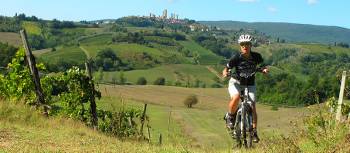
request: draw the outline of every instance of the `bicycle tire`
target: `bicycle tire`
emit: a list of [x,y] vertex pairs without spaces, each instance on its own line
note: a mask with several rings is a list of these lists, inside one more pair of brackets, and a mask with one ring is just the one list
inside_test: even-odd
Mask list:
[[252,112],[247,111],[246,118],[247,116],[246,121],[247,126],[246,131],[247,135],[246,136],[246,142],[247,140],[246,148],[252,148],[253,146],[253,134],[252,119]]
[[241,123],[241,121],[242,117],[241,119],[241,114],[239,113],[237,113],[235,127],[235,133],[236,134],[232,133],[232,137],[236,140],[236,144],[234,144],[234,147],[239,148],[241,148],[242,144],[241,137],[241,129],[240,129],[242,121]]

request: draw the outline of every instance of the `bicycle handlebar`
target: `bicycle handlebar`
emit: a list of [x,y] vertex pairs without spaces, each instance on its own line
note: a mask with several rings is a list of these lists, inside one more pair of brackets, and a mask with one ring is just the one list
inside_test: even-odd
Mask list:
[[[258,72],[262,72],[262,70],[266,67],[257,67],[256,69],[251,72],[241,72],[239,76],[243,78],[247,78],[246,79],[255,75],[257,71]],[[227,77],[230,77],[231,75],[231,69],[229,69],[228,72],[229,72]]]

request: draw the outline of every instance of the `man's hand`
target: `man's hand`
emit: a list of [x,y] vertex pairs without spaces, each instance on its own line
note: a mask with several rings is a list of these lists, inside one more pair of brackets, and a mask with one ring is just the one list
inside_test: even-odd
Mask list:
[[265,74],[267,74],[269,71],[270,70],[266,67],[262,69],[262,73]]
[[223,77],[227,77],[228,75],[228,68],[225,67],[222,73]]

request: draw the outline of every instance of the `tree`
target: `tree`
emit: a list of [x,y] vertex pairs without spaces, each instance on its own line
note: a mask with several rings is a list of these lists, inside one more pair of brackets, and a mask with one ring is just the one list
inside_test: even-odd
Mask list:
[[118,69],[119,66],[121,66],[121,61],[113,51],[113,50],[109,48],[105,48],[97,53],[95,63],[96,67],[102,67],[103,69],[103,70],[107,71],[111,70]]
[[349,44],[341,42],[336,45],[344,48],[349,48]]
[[198,99],[196,95],[192,94],[193,95],[189,95],[184,101],[185,106],[188,108],[192,108],[192,106],[198,103]]
[[146,81],[145,77],[140,77],[137,81],[137,85],[146,85],[147,83],[147,79]]
[[103,77],[104,74],[103,73],[103,69],[101,66],[98,70],[97,77],[96,75],[96,80],[99,80],[97,81],[102,82],[103,80],[104,75]]
[[15,56],[17,50],[18,50],[17,48],[6,43],[6,44],[0,42],[0,67],[6,67],[9,62],[10,64],[11,59]]
[[127,80],[124,75],[124,73],[122,70],[119,74],[119,82],[122,86],[123,85],[125,84]]
[[117,84],[117,79],[116,75],[113,75],[112,78],[112,82],[114,85]]
[[165,85],[165,78],[164,77],[160,77],[158,78],[154,81],[154,85]]

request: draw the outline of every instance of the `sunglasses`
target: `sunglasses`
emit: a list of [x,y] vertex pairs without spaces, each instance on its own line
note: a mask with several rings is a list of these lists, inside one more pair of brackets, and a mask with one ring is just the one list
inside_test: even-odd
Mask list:
[[250,46],[252,44],[249,42],[244,42],[240,43],[240,46]]

